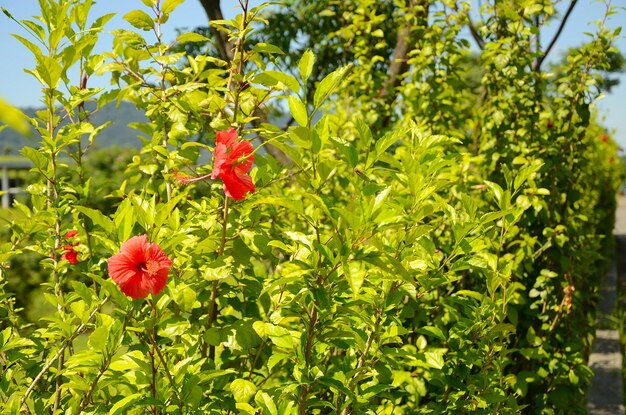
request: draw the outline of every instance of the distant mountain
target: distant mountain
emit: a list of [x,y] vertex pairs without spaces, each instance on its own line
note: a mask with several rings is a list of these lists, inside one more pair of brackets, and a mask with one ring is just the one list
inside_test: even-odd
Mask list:
[[[111,124],[100,133],[96,139],[96,147],[103,148],[114,146],[122,147],[141,148],[141,140],[137,137],[141,134],[138,130],[128,127],[128,123],[139,122],[144,122],[147,120],[144,113],[135,108],[131,103],[122,101],[117,108],[114,101],[106,105],[98,111],[92,114],[91,120],[96,127],[101,125],[110,120]],[[33,139],[27,138],[9,128],[0,131],[0,155],[18,155],[20,150],[24,145],[37,146],[38,142],[36,133],[33,129]],[[22,111],[32,118],[39,109],[27,108]]]

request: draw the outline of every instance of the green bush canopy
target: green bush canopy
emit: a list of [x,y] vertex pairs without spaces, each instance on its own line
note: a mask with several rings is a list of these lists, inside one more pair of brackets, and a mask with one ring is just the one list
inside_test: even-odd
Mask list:
[[[2,214],[0,256],[0,412],[8,414],[460,414],[582,414],[591,372],[586,364],[593,336],[598,287],[610,259],[615,197],[622,173],[615,143],[599,123],[592,102],[611,85],[610,75],[624,60],[612,44],[619,32],[601,21],[585,43],[551,65],[546,59],[555,42],[543,33],[549,23],[562,27],[576,2],[560,17],[552,0],[483,1],[479,10],[467,2],[416,0],[297,0],[252,8],[243,0],[237,18],[224,20],[218,2],[203,2],[212,19],[210,28],[180,34],[174,43],[162,37],[162,27],[181,0],[143,0],[123,18],[134,28],[114,30],[113,45],[100,55],[93,48],[111,15],[90,17],[92,1],[40,0],[40,17],[15,23],[17,38],[34,56],[26,70],[41,83],[43,108],[31,117],[16,110],[3,111],[2,122],[25,133],[32,126],[40,143],[20,150],[33,166],[27,197]],[[94,126],[91,115],[112,102],[128,102],[145,114],[145,121],[131,124],[142,140],[141,150],[102,154],[97,152],[106,123]],[[109,88],[91,88],[91,79],[102,74],[112,78]]]

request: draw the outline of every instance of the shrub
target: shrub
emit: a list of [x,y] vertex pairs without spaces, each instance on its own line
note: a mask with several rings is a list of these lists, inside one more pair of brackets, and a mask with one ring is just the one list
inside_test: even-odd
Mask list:
[[[585,363],[593,330],[595,296],[606,262],[619,173],[614,142],[602,139],[589,108],[596,71],[604,67],[606,47],[616,34],[601,26],[596,37],[569,60],[553,84],[539,68],[545,55],[532,47],[534,15],[549,17],[555,10],[534,3],[527,11],[511,1],[489,10],[476,35],[482,49],[480,59],[473,58],[458,35],[467,13],[458,9],[409,8],[388,2],[374,9],[330,2],[328,12],[348,17],[330,48],[352,47],[349,61],[325,74],[311,49],[290,60],[290,71],[277,71],[280,48],[254,38],[262,10],[244,8],[238,18],[213,23],[228,34],[235,53],[228,60],[178,51],[160,37],[161,28],[179,1],[144,1],[148,9],[131,11],[124,18],[138,30],[154,31],[156,40],[130,30],[117,30],[112,51],[98,56],[91,49],[109,15],[87,25],[90,2],[43,0],[40,20],[23,23],[44,48],[18,37],[36,56],[33,73],[42,84],[46,109],[30,120],[41,136],[41,147],[22,149],[41,179],[29,186],[30,204],[16,204],[17,215],[6,227],[9,236],[0,248],[0,270],[3,307],[0,352],[5,374],[0,381],[0,402],[5,413],[242,413],[293,414],[318,413],[581,413],[590,372]],[[144,146],[126,167],[126,178],[108,202],[101,200],[85,160],[101,128],[93,128],[85,101],[95,100],[99,106],[124,98],[145,112],[148,122],[134,125],[144,134]],[[5,280],[12,275],[11,259],[36,252],[44,274],[43,295],[54,311],[36,326],[27,325]],[[388,33],[377,27],[394,21],[417,46],[390,78],[380,57],[390,52]],[[284,130],[270,123],[266,109],[288,112],[293,119]],[[112,90],[88,88],[89,76],[112,73]],[[182,44],[208,40],[200,33],[184,33],[176,40]],[[79,63],[79,82],[72,82],[68,69]]]

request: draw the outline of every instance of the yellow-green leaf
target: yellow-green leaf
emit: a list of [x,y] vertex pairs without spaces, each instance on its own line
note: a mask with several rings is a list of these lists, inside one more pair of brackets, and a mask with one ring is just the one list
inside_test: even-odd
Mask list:
[[133,27],[147,31],[152,29],[154,25],[153,19],[145,12],[141,10],[134,10],[124,15],[124,19],[130,23]]

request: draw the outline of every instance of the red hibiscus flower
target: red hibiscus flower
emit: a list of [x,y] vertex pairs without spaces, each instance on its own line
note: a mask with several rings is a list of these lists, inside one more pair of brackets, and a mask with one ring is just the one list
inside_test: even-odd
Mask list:
[[108,272],[113,281],[117,283],[123,293],[135,299],[146,297],[150,293],[159,294],[165,287],[172,262],[158,244],[148,242],[147,235],[133,236],[121,245],[120,252],[112,256],[108,261]]
[[254,192],[255,188],[251,178],[248,174],[253,165],[254,159],[253,148],[252,144],[246,141],[237,141],[239,137],[235,129],[232,127],[226,131],[221,131],[217,132],[214,163],[214,167],[211,176],[214,179],[218,177],[224,182],[224,191],[227,196],[239,201],[243,199],[248,192]]
[[77,241],[71,242],[72,239],[78,236],[78,232],[74,230],[69,230],[64,236],[66,243],[62,250],[64,250],[61,256],[61,259],[67,260],[70,264],[75,265],[78,263],[78,252],[73,248],[81,244]]
[[78,263],[78,258],[77,260],[78,253],[74,250],[74,246],[67,244],[64,248],[65,252],[62,254],[61,259],[63,259],[67,260],[70,264],[75,265]]
[[238,141],[238,135],[235,129],[231,127],[226,131],[218,131],[217,134],[214,161],[214,167],[211,174],[195,177],[176,171],[173,172],[173,177],[181,184],[189,184],[206,179],[210,176],[213,180],[219,177],[223,182],[225,195],[239,201],[243,199],[248,192],[254,193],[255,188],[251,178],[248,174],[254,161],[253,147],[250,142],[242,141]]
[[78,234],[78,232],[74,230],[70,230],[65,234],[65,238],[68,239],[70,239],[77,236]]

